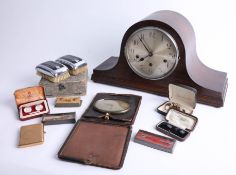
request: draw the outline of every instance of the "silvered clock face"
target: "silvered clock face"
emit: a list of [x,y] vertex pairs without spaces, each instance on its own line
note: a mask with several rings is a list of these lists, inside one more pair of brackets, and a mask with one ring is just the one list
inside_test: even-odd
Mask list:
[[125,56],[129,65],[134,72],[140,76],[147,79],[156,80],[164,78],[171,74],[174,70],[177,65],[178,61],[179,53],[177,45],[173,37],[166,32],[159,28],[155,27],[145,27],[138,30],[133,33],[128,39],[125,46]]

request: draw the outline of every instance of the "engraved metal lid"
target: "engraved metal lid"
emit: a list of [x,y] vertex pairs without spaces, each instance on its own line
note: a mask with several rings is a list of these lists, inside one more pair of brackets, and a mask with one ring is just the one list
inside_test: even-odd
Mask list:
[[36,70],[41,73],[45,74],[51,77],[56,77],[67,72],[68,72],[68,68],[64,65],[58,62],[52,61],[47,61],[43,63],[42,63],[37,66],[36,65]]
[[70,69],[76,69],[82,66],[86,65],[86,62],[82,59],[78,57],[70,55],[66,55],[66,56],[61,57],[55,61],[65,65],[66,66]]

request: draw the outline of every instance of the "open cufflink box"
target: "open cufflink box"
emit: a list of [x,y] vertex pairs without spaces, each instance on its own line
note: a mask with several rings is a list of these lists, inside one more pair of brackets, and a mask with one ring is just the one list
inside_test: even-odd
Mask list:
[[35,87],[30,87],[22,89],[16,90],[14,94],[15,96],[16,104],[18,109],[19,115],[20,120],[27,120],[33,118],[39,117],[43,114],[49,113],[49,109],[47,101],[45,96],[44,89],[42,86],[33,86]]
[[197,93],[196,89],[193,88],[188,86],[180,85],[169,84],[169,101],[166,102],[162,104],[157,108],[157,112],[163,115],[165,115],[168,113],[169,109],[176,109],[183,112],[188,114],[192,114],[194,109],[196,105],[196,93]]
[[198,121],[198,120],[195,116],[191,115],[196,105],[196,90],[193,88],[186,86],[178,86],[170,83],[169,88],[169,98],[170,100],[164,103],[157,108],[157,111],[162,114],[165,115],[165,121],[162,121],[156,125],[157,130],[167,135],[176,139],[176,140],[183,141],[188,137],[190,133],[195,127]]
[[190,132],[194,129],[196,125],[198,120],[197,118],[193,116],[182,112],[175,109],[170,109],[165,118],[166,120],[167,121],[163,121],[157,124],[156,129],[157,127],[157,130],[171,137],[177,139],[175,140],[183,141],[189,136]]

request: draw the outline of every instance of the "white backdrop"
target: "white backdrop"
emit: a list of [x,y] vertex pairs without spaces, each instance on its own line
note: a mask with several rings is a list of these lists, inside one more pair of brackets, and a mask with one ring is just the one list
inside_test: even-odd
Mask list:
[[[203,174],[213,175],[220,174],[231,175],[236,174],[235,158],[236,154],[236,143],[235,139],[236,129],[235,125],[236,119],[234,114],[236,93],[235,68],[236,13],[234,2],[229,0],[220,1],[158,0],[129,0],[110,1],[106,0],[95,1],[69,0],[0,0],[0,72],[1,76],[0,83],[0,107],[1,111],[0,124],[0,175],[17,174],[34,174],[39,175],[46,174],[91,174],[128,174],[163,174],[179,174],[183,175],[188,174],[196,175]],[[24,125],[38,123],[42,119],[35,119],[23,122],[18,120],[13,93],[17,89],[38,84],[39,77],[35,75],[35,65],[48,60],[54,60],[62,55],[71,54],[84,58],[88,62],[90,76],[93,68],[109,57],[119,55],[120,45],[123,36],[128,27],[153,12],[164,9],[178,11],[190,20],[195,30],[197,41],[197,49],[200,59],[211,68],[227,72],[229,79],[229,85],[224,108],[216,108],[198,104],[193,114],[199,118],[199,122],[196,128],[189,138],[183,143],[178,142],[172,155],[134,143],[133,138],[139,129],[142,129],[156,133],[155,126],[163,117],[155,112],[155,108],[166,100],[166,98],[146,93],[99,84],[88,81],[88,94],[82,98],[83,106],[77,109],[53,109],[54,99],[49,100],[51,111],[56,112],[76,111],[79,118],[97,92],[131,93],[144,96],[134,127],[131,140],[123,168],[119,170],[112,170],[62,161],[57,159],[57,153],[62,144],[73,126],[65,125],[49,126],[45,127],[45,141],[43,145],[22,149],[17,148],[19,132],[19,128]]]

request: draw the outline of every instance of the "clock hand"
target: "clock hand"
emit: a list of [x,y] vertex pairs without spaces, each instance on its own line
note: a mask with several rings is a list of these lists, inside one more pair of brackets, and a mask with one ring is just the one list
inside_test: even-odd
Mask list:
[[147,51],[150,57],[153,55],[151,51],[149,50],[145,44],[144,45],[143,39],[141,39],[138,35],[139,39]]
[[146,58],[150,56],[148,55],[144,57],[143,57],[138,60],[138,62],[144,61],[145,57]]

